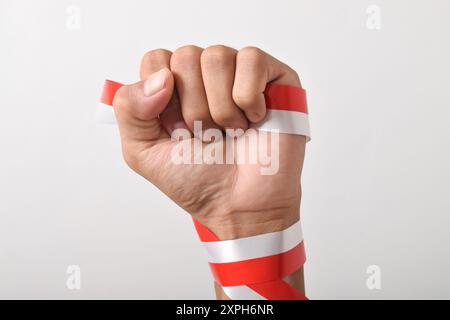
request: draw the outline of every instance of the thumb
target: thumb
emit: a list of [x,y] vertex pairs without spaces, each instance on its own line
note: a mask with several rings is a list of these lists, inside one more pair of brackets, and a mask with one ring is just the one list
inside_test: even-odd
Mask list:
[[[118,90],[113,101],[113,105],[120,131],[123,147],[139,148],[139,145],[148,147],[158,142],[158,140],[169,137],[167,133],[162,128],[158,116],[163,112],[170,100],[173,92],[174,84],[173,74],[166,68],[164,68],[155,73],[151,74],[147,79],[130,85],[124,86]],[[140,150],[131,150],[135,152]]]

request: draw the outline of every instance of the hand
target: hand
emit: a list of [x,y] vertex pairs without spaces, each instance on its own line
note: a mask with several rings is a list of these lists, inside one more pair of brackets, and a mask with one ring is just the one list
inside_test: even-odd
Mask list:
[[[204,49],[193,46],[185,46],[172,53],[166,50],[155,50],[147,53],[142,61],[140,74],[142,81],[121,88],[115,97],[114,108],[120,129],[124,158],[131,168],[154,184],[173,200],[223,240],[277,231],[288,227],[299,219],[301,193],[300,178],[303,163],[306,137],[281,133],[279,139],[279,161],[278,172],[273,175],[261,175],[261,164],[175,164],[171,159],[174,148],[181,143],[194,143],[194,139],[178,142],[169,138],[175,129],[185,128],[193,132],[195,120],[202,121],[203,129],[214,128],[222,129],[233,128],[248,129],[250,124],[259,122],[265,117],[266,109],[263,91],[268,83],[275,83],[301,86],[298,75],[290,67],[257,48],[249,47],[239,51],[223,46],[214,46]],[[204,143],[201,148],[207,148],[208,143]]]

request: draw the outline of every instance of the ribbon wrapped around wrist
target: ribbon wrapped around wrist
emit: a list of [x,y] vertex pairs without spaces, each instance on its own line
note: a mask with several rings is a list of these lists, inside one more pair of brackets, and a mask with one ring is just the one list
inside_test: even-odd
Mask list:
[[[277,300],[306,300],[305,295],[282,279],[301,268],[306,260],[300,221],[282,231],[238,239],[222,241],[208,229],[199,222],[194,219],[194,225],[208,255],[208,261],[216,282],[221,285],[227,296],[234,300],[256,300],[260,299]],[[266,102],[267,112],[265,119],[252,127],[258,130],[306,136],[310,140],[310,130],[305,89],[288,85],[274,84],[269,84],[264,93]],[[114,111],[111,107],[116,93],[123,84],[106,79],[97,112],[98,121],[104,123],[115,123]]]
[[306,296],[282,279],[300,269],[306,261],[305,251],[300,221],[284,230],[250,237],[222,241],[203,225],[194,219],[194,224],[200,239],[206,250],[209,264],[216,282],[220,285],[229,298],[236,300],[259,300],[263,299],[274,300],[306,300]]

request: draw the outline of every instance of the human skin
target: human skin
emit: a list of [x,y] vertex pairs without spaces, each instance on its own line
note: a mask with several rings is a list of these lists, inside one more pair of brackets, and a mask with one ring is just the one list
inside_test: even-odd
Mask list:
[[[265,118],[266,110],[263,92],[268,82],[302,87],[297,73],[288,66],[258,48],[248,47],[239,50],[219,45],[204,49],[194,46],[184,46],[173,52],[161,49],[150,51],[143,56],[140,71],[141,81],[121,88],[117,93],[113,103],[120,131],[124,159],[131,168],[152,183],[222,240],[234,239],[283,230],[300,219],[301,186],[300,179],[304,160],[306,137],[297,135],[279,134],[279,171],[273,175],[261,175],[259,164],[175,164],[171,159],[171,150],[179,143],[169,137],[176,128],[185,128],[193,131],[195,121],[202,121],[203,128],[240,128],[246,130],[251,123],[256,123]],[[304,293],[303,267],[284,279]],[[228,299],[219,285],[215,284],[217,299]]]

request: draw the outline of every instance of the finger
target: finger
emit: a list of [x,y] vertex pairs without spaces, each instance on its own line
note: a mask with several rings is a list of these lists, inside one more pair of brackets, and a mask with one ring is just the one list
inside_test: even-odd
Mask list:
[[299,78],[296,72],[286,65],[258,48],[248,47],[241,50],[237,53],[236,64],[236,71],[233,89],[233,98],[236,104],[243,110],[250,121],[255,123],[264,119],[266,112],[266,108],[264,95],[264,91],[268,83],[277,83],[297,86],[301,86]]
[[177,49],[172,55],[170,63],[171,69],[175,79],[175,82],[181,106],[181,110],[184,120],[191,131],[194,131],[194,121],[201,121],[203,129],[214,128],[218,127],[214,123],[209,110],[201,72],[200,59],[203,49],[195,46],[187,46]]
[[121,136],[124,155],[129,165],[134,169],[138,162],[136,156],[140,154],[144,149],[148,149],[162,139],[168,139],[168,134],[161,128],[158,116],[166,107],[172,95],[174,84],[173,76],[167,68],[165,68],[149,76],[146,80],[122,87],[116,94],[113,104]]
[[[163,49],[156,49],[146,53],[142,59],[140,73],[141,79],[146,79],[151,74],[165,68],[170,68],[170,60],[173,52]],[[162,127],[167,131],[169,135],[177,128],[187,128],[182,115],[180,106],[176,90],[175,89],[173,95],[166,108],[160,115],[160,122]]]
[[157,50],[152,50],[148,52],[142,57],[140,71],[140,76],[141,80],[147,79],[148,76],[164,68],[170,69],[170,59],[172,54],[170,51],[163,49],[155,49]]
[[232,97],[232,93],[236,64],[235,62],[237,50],[223,46],[213,46],[204,50],[201,56],[201,68],[203,80],[210,112],[214,122],[224,128],[239,128],[246,130],[248,126],[247,118],[235,103]]

